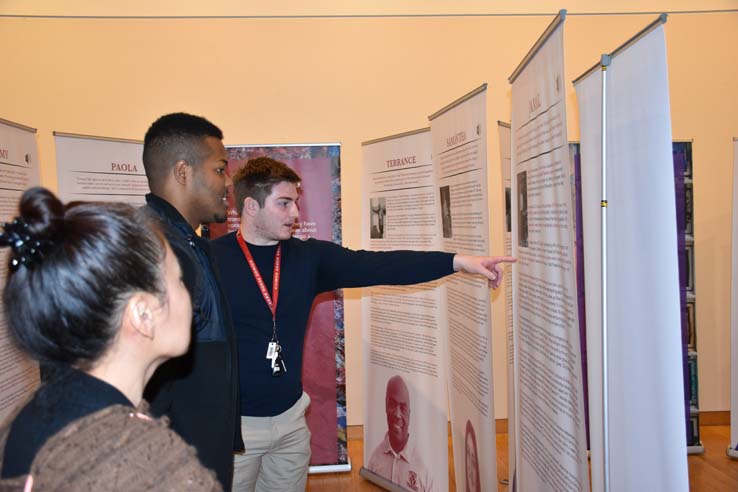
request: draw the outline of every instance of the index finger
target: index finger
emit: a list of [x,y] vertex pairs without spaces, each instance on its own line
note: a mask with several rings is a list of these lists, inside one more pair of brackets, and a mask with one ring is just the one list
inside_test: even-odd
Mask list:
[[513,263],[517,262],[517,258],[510,256],[500,256],[502,257],[497,257],[494,259],[498,262]]

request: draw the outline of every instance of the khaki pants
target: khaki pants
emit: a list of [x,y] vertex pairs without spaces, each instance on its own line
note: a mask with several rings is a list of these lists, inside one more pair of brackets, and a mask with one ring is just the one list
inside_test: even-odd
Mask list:
[[245,453],[234,455],[234,465],[233,492],[271,492],[275,491],[296,492],[304,492],[306,485],[311,452],[310,443],[310,432],[306,424],[305,413],[310,403],[310,397],[304,391],[301,397],[291,408],[274,417],[241,417],[242,430],[245,447]]

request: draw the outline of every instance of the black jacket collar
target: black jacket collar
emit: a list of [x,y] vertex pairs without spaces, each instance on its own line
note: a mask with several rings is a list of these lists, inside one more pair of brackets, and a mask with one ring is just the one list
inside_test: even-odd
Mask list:
[[183,224],[194,235],[195,231],[192,227],[176,208],[167,201],[159,196],[149,192],[145,197],[148,206],[161,215],[164,219],[173,224],[180,225],[180,228]]

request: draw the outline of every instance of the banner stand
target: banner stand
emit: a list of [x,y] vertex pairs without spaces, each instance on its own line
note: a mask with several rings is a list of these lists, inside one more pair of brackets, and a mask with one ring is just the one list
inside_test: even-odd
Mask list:
[[[587,78],[589,82],[576,87],[580,106],[580,129],[583,119],[590,122],[592,150],[590,158],[601,158],[600,176],[591,170],[589,183],[591,184],[588,201],[591,225],[596,225],[595,213],[596,186],[600,185],[600,231],[591,228],[590,239],[596,245],[596,235],[602,243],[590,253],[590,260],[600,261],[600,281],[595,283],[602,290],[591,297],[600,301],[600,312],[591,317],[603,325],[599,330],[594,325],[592,332],[602,337],[598,344],[593,337],[593,348],[601,350],[601,363],[592,365],[590,371],[603,373],[592,380],[600,383],[602,394],[589,399],[596,407],[589,410],[603,420],[592,427],[592,490],[629,490],[642,484],[649,490],[686,490],[688,488],[686,445],[673,442],[669,450],[653,462],[669,473],[628,474],[628,471],[645,471],[644,461],[635,454],[625,456],[617,451],[629,449],[623,433],[627,429],[631,432],[643,423],[633,424],[632,414],[636,406],[611,399],[609,393],[622,394],[624,378],[649,365],[644,357],[623,367],[624,353],[628,354],[624,335],[633,331],[621,330],[626,319],[618,311],[608,309],[611,301],[618,305],[634,296],[620,275],[609,278],[607,263],[621,258],[623,248],[618,244],[618,254],[614,257],[608,251],[608,236],[619,235],[634,228],[623,219],[631,216],[635,202],[626,200],[642,188],[656,183],[653,214],[644,218],[644,227],[648,222],[650,237],[670,238],[669,224],[659,218],[674,214],[673,188],[664,185],[663,177],[671,152],[666,152],[666,139],[671,136],[668,96],[655,99],[659,109],[651,119],[642,119],[643,129],[655,128],[654,147],[642,146],[637,148],[649,158],[653,158],[660,166],[651,168],[651,174],[636,175],[630,195],[622,190],[623,183],[629,183],[617,174],[616,184],[607,184],[607,155],[631,157],[635,152],[632,148],[620,153],[628,132],[622,131],[622,118],[627,118],[633,110],[615,105],[614,101],[641,102],[652,94],[664,95],[663,86],[666,81],[665,46],[662,30],[645,40],[644,49],[653,69],[642,93],[634,97],[624,98],[624,90],[629,89],[636,79],[637,60],[632,53],[623,59],[622,69],[613,73],[611,61],[666,22],[667,16],[664,14],[608,55],[602,55],[599,61],[587,72],[573,81],[575,85]],[[663,374],[671,376],[678,365],[676,354],[683,347],[673,331],[659,332],[645,342],[652,347],[663,347],[662,364],[653,367],[652,379]],[[678,440],[679,435],[673,431],[682,424],[683,407],[680,411],[674,411],[673,398],[660,400],[643,420],[650,419],[668,440]],[[656,263],[660,278],[667,287],[678,285],[679,271],[676,257],[662,254],[663,251],[671,252],[670,240],[660,239],[649,246],[647,253],[660,261]],[[648,321],[649,316],[657,315],[667,321],[674,321],[679,289],[667,290],[657,304],[640,306],[644,310],[633,319],[635,327]],[[613,198],[617,214],[607,214],[608,199]],[[632,390],[642,396],[648,395],[647,383]],[[683,396],[683,389],[674,385],[667,393],[671,395]],[[623,247],[629,252],[638,247],[636,239]],[[592,103],[589,111],[582,111],[582,98]],[[595,138],[597,116],[600,116],[600,134]],[[668,224],[654,233],[653,224]],[[616,145],[616,151],[608,149],[608,140]],[[596,143],[601,144],[600,155],[596,157]],[[608,324],[619,329],[610,334]],[[638,134],[637,144],[647,139]],[[658,434],[651,434],[656,446]],[[610,127],[608,118],[616,123]],[[661,405],[665,411],[655,411]],[[637,162],[637,159],[629,159],[629,163]],[[601,80],[596,80],[597,69]],[[596,115],[597,105],[601,115]]]
[[606,158],[607,146],[606,104],[607,96],[607,68],[610,64],[612,58],[648,33],[655,27],[666,22],[667,14],[661,14],[656,20],[619,47],[611,55],[603,54],[599,63],[573,81],[573,85],[586,77],[599,67],[602,72],[601,87],[602,92],[601,115],[601,219],[602,226],[601,235],[601,312],[602,334],[601,346],[602,352],[602,381],[603,429],[603,491],[609,492],[610,488],[610,459],[609,436],[608,371],[607,281],[607,209],[608,205],[606,187],[607,156]]
[[[37,140],[38,133],[36,128],[0,118],[0,171],[3,175],[0,179],[0,222],[10,221],[19,214],[17,208],[20,199],[26,189],[33,186],[40,186],[40,170]],[[16,411],[19,404],[30,398],[40,384],[39,365],[13,343],[5,318],[4,308],[0,305],[0,346],[3,368],[0,372],[0,422],[6,421]],[[9,251],[3,249],[0,253],[0,264],[5,263],[0,270],[0,286],[4,286],[7,280]],[[1,294],[4,287],[0,287]]]
[[606,120],[606,90],[607,68],[610,64],[611,58],[606,54],[602,54],[600,63],[602,74],[601,133],[601,219],[602,223],[601,236],[601,307],[602,337],[601,341],[602,347],[602,393],[603,415],[603,488],[605,492],[609,492],[610,488],[609,459],[609,411],[608,396],[609,392],[608,377],[608,349],[607,300],[607,188],[606,173],[607,169],[606,154]]
[[348,463],[344,464],[326,465],[313,465],[309,466],[308,473],[311,474],[341,473],[350,472],[352,469],[351,461],[349,457]]
[[[510,477],[512,488],[518,492],[545,490],[589,491],[589,474],[587,468],[582,365],[576,289],[576,269],[573,245],[574,233],[574,211],[569,175],[570,159],[566,128],[566,96],[561,82],[564,76],[564,20],[566,11],[562,9],[507,81],[512,84],[511,203],[512,250],[519,263],[513,266],[513,348],[515,411],[515,471]],[[558,395],[565,395],[566,408],[557,407]],[[555,361],[560,355],[567,361],[562,364]]]
[[366,479],[384,489],[390,492],[408,492],[408,489],[400,486],[392,482],[364,467],[362,467],[359,472],[360,476]]
[[730,445],[725,452],[729,457],[738,459],[738,334],[738,220],[738,214],[735,210],[738,206],[738,137],[733,137],[734,160],[733,175],[733,193],[732,242],[732,278],[731,301],[732,306],[731,321],[731,411]]
[[[395,487],[427,491],[448,490],[448,409],[443,332],[447,317],[444,282],[435,280],[416,285],[383,285],[365,287],[362,294],[362,334],[364,405],[364,447],[362,476],[387,490],[403,490],[386,485],[393,481]],[[441,239],[439,196],[443,199],[443,189],[438,186],[433,161],[431,128],[428,127],[362,142],[362,250],[389,252],[395,250],[440,251]],[[392,452],[401,454],[404,458],[401,463],[393,460]]]

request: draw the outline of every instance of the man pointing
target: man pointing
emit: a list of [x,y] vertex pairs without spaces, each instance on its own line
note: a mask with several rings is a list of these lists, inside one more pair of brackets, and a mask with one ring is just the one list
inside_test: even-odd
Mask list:
[[478,257],[439,252],[395,251],[385,252],[353,251],[330,242],[312,239],[302,241],[292,237],[292,231],[298,216],[299,176],[283,163],[264,157],[250,160],[233,178],[235,200],[241,219],[239,230],[213,242],[222,282],[231,307],[238,343],[241,404],[241,420],[246,452],[235,457],[233,491],[301,491],[305,489],[310,458],[310,435],[305,419],[305,412],[310,403],[309,396],[303,392],[301,378],[304,338],[313,301],[317,294],[337,289],[378,285],[407,285],[426,282],[460,271],[486,276],[491,287],[498,287],[502,280],[502,263],[516,261],[509,257]]

